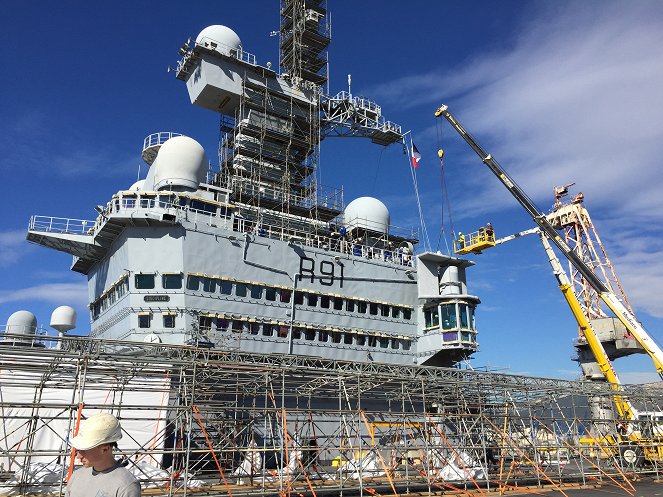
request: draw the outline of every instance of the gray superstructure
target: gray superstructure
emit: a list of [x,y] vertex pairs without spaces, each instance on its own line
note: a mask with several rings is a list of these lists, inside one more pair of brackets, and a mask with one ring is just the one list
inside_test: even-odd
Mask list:
[[145,179],[115,194],[92,221],[35,216],[30,221],[28,240],[75,255],[72,269],[88,276],[92,337],[170,343],[185,343],[250,352],[288,353],[345,360],[408,364],[451,365],[471,355],[477,348],[474,311],[480,300],[467,292],[465,269],[473,263],[438,253],[416,253],[417,231],[392,227],[388,208],[376,198],[361,197],[345,205],[342,190],[321,187],[315,178],[320,141],[325,136],[361,136],[378,144],[405,143],[400,127],[383,118],[381,107],[369,100],[344,91],[332,96],[323,95],[321,84],[326,81],[326,47],[329,42],[324,2],[283,2],[281,31],[282,72],[257,64],[254,55],[244,51],[238,36],[229,28],[211,25],[182,47],[176,77],[185,82],[193,104],[220,113],[219,171],[211,175],[206,153],[194,139],[172,133],[156,133],[145,139],[142,156],[151,167]]

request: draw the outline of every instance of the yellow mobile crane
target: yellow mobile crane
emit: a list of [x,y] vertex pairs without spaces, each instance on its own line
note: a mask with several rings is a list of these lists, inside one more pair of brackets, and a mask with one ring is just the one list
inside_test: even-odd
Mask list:
[[[613,400],[618,414],[621,428],[613,433],[594,437],[590,435],[579,440],[579,448],[588,455],[601,458],[619,457],[627,466],[634,467],[641,465],[643,461],[658,462],[663,460],[663,430],[658,424],[653,425],[655,413],[638,412],[625,395],[618,393],[623,391],[620,381],[609,359],[608,355],[586,316],[570,281],[550,244],[547,236],[538,226],[524,231],[498,239],[493,239],[492,247],[524,236],[537,233],[546,253],[550,265],[559,287],[598,365],[600,370],[612,389],[616,392]],[[646,421],[655,427],[646,433],[639,427],[640,421]]]
[[435,117],[444,117],[479,156],[484,164],[488,167],[530,215],[541,231],[546,234],[597,293],[651,358],[659,375],[663,380],[663,351],[654,341],[635,317],[621,302],[605,283],[596,276],[592,270],[566,243],[541,211],[519,186],[513,181],[491,155],[484,151],[448,110],[448,106],[443,105],[435,111]]

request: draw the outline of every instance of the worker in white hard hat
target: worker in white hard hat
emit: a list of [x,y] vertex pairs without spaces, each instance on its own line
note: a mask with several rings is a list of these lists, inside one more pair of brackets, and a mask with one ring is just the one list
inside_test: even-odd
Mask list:
[[138,480],[113,456],[113,449],[117,447],[117,441],[122,438],[122,432],[120,424],[116,417],[108,413],[102,413],[91,416],[82,422],[78,434],[68,442],[77,450],[77,456],[83,467],[74,471],[70,478],[65,491],[65,497],[140,497],[141,489]]

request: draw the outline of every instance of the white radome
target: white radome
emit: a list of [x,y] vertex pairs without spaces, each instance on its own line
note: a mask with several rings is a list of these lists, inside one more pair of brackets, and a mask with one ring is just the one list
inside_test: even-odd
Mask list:
[[384,232],[388,231],[390,223],[390,214],[386,206],[378,199],[371,197],[361,197],[354,200],[347,205],[344,212],[344,220],[346,227],[350,228],[361,227],[375,231]]
[[163,143],[152,166],[154,190],[179,190],[196,191],[200,183],[205,181],[208,167],[208,159],[202,146],[195,140],[186,136],[176,136]]
[[141,179],[143,180],[139,180],[134,183],[129,187],[128,191],[140,191],[144,189],[145,181],[145,179]]
[[6,329],[6,333],[9,334],[32,336],[36,334],[37,326],[37,320],[35,316],[32,312],[24,310],[19,310],[10,315],[7,321]]
[[214,48],[211,44],[216,42],[216,46],[215,50],[224,54],[229,55],[231,50],[241,49],[242,44],[239,37],[231,28],[221,25],[212,25],[203,29],[196,38],[196,43],[206,46],[209,48]]
[[53,312],[51,316],[50,326],[56,330],[63,333],[75,328],[76,326],[76,313],[75,309],[69,306],[58,306]]

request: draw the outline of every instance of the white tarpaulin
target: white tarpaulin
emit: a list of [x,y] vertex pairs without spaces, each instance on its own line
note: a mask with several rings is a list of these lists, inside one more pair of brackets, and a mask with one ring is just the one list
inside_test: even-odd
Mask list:
[[[169,378],[165,370],[162,377],[156,377],[153,373],[148,379],[137,375],[114,384],[112,378],[97,382],[89,378],[83,386],[72,384],[74,375],[64,375],[59,383],[58,378],[44,382],[41,374],[5,369],[0,372],[0,415],[2,419],[0,430],[0,464],[5,471],[16,472],[28,465],[38,463],[49,465],[61,464],[68,468],[70,464],[70,449],[66,441],[75,428],[80,414],[81,420],[99,412],[111,412],[119,418],[123,429],[123,438],[117,443],[121,451],[132,453],[140,449],[141,454],[163,447],[166,410],[168,403]],[[142,455],[141,461],[156,466],[161,462],[161,455]]]

